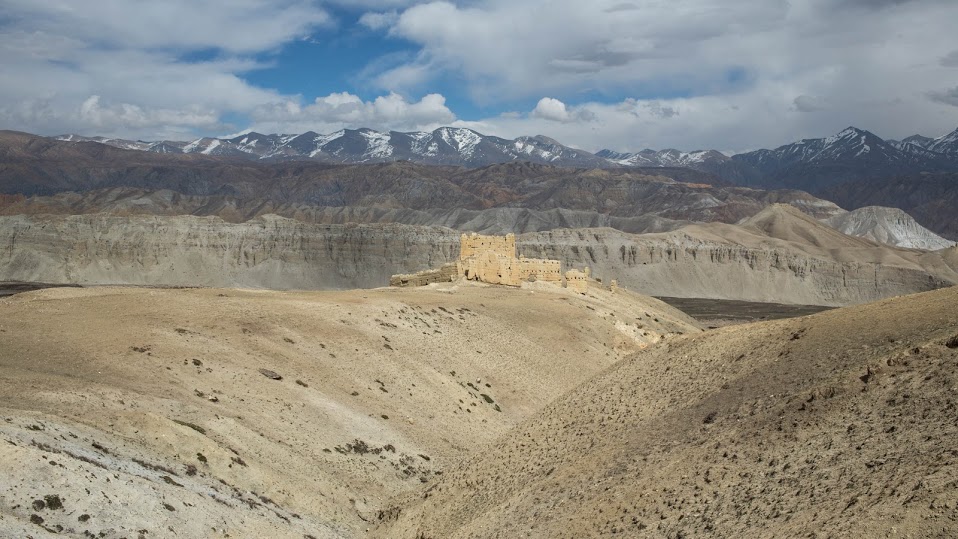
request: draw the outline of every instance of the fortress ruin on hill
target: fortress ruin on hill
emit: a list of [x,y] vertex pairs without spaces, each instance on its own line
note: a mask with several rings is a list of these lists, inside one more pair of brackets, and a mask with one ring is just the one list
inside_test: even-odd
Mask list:
[[414,274],[393,275],[389,285],[399,287],[422,286],[432,283],[453,281],[459,278],[499,285],[518,286],[523,282],[542,281],[562,286],[564,278],[567,287],[584,294],[588,286],[589,269],[580,270],[572,269],[563,274],[560,260],[525,258],[517,255],[516,241],[514,233],[503,236],[489,236],[472,233],[462,235],[460,239],[460,255],[458,261],[445,264],[439,268],[422,271]]

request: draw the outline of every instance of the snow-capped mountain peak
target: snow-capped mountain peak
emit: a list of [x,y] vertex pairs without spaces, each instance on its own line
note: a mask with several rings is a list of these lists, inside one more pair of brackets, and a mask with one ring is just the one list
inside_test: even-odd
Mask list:
[[[66,135],[57,138],[71,143],[96,142],[125,149],[165,153],[197,153],[206,155],[268,160],[311,159],[337,163],[379,162],[405,159],[427,164],[471,166],[481,166],[518,160],[569,166],[599,168],[614,166],[643,167],[686,167],[714,174],[733,182],[759,181],[797,166],[840,167],[843,174],[860,169],[861,175],[898,173],[919,170],[951,170],[958,167],[958,129],[935,140],[915,134],[901,141],[885,141],[868,131],[853,127],[846,128],[831,136],[815,139],[805,139],[770,150],[763,149],[730,157],[715,150],[682,151],[675,149],[654,150],[646,149],[632,153],[603,150],[595,154],[568,147],[547,136],[525,136],[510,140],[481,134],[471,129],[459,127],[440,127],[431,132],[382,132],[369,129],[343,129],[333,133],[265,134],[249,131],[226,138],[202,138],[187,142],[165,141],[150,142]],[[822,178],[833,173],[823,171]]]
[[658,167],[684,167],[706,163],[720,163],[728,161],[729,157],[715,150],[699,150],[688,152],[683,152],[676,149],[667,149],[658,151],[647,149],[634,153],[621,153],[608,150],[602,150],[596,154],[618,164],[625,166]]
[[932,151],[953,157],[958,157],[958,128],[956,130],[933,140],[925,147]]

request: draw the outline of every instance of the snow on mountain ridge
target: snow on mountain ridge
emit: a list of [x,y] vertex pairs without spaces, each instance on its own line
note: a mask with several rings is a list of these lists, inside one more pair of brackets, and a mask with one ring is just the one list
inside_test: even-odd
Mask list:
[[666,149],[658,151],[647,149],[634,153],[623,153],[604,150],[596,154],[618,164],[625,166],[669,167],[694,165],[709,162],[721,163],[729,160],[728,156],[715,150],[696,150],[688,152],[683,152],[676,149]]
[[914,135],[900,141],[885,141],[869,132],[851,126],[831,136],[818,139],[805,139],[773,149],[765,149],[729,156],[715,150],[681,151],[673,148],[625,153],[603,150],[595,154],[571,148],[545,136],[526,136],[510,140],[484,135],[470,129],[455,127],[441,127],[431,132],[380,132],[367,129],[338,131],[324,135],[314,133],[265,135],[250,131],[225,139],[200,138],[189,142],[149,142],[65,135],[58,138],[67,142],[98,142],[125,149],[169,153],[198,153],[259,159],[317,159],[343,163],[406,159],[434,164],[477,166],[521,160],[581,167],[686,167],[716,174],[730,181],[760,181],[761,177],[791,167],[803,165],[830,166],[839,162],[844,166],[871,168],[887,166],[900,170],[934,170],[947,169],[958,154],[958,130],[935,139]]
[[376,159],[387,158],[392,155],[393,149],[390,143],[390,135],[387,133],[382,133],[370,130],[359,130],[359,133],[366,139],[367,145],[367,150],[362,155],[371,159]]
[[956,130],[935,139],[928,143],[926,148],[929,150],[953,157],[958,157],[958,128]]
[[221,145],[221,141],[218,139],[212,139],[206,148],[199,153],[206,155],[210,155],[215,149]]

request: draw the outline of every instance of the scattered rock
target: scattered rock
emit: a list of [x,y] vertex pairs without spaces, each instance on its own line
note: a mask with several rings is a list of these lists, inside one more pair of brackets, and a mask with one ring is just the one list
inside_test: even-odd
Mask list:
[[275,380],[281,380],[284,378],[279,374],[271,370],[260,368],[259,371],[262,375],[270,379]]

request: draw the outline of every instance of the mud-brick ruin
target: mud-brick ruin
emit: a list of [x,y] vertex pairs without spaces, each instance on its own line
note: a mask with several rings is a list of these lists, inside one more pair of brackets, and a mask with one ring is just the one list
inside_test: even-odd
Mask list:
[[517,256],[516,239],[514,233],[503,236],[489,236],[472,233],[461,235],[460,254],[458,262],[448,263],[439,268],[422,271],[414,274],[403,274],[391,276],[390,285],[399,287],[422,286],[432,283],[453,281],[459,278],[499,285],[518,286],[523,282],[540,281],[552,283],[562,286],[564,280],[569,288],[584,294],[588,288],[589,269],[580,270],[572,269],[563,274],[561,262],[557,260],[528,258]]

